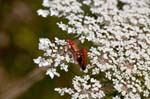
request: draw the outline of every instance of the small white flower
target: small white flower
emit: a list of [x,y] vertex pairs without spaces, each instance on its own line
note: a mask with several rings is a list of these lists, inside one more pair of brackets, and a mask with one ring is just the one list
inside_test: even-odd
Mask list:
[[50,43],[49,39],[45,38],[40,38],[39,42],[40,40],[39,44],[39,48],[40,50],[44,50],[44,51],[49,49],[50,45],[51,47],[51,41]]
[[42,6],[43,5],[45,7],[50,7],[50,1],[48,0],[43,0]]
[[100,70],[99,68],[95,68],[93,69],[92,70],[92,74],[94,75],[99,74]]
[[49,64],[49,62],[43,58],[41,57],[36,58],[38,59],[34,59],[34,62],[37,64],[39,64],[39,67],[46,66],[50,65]]
[[147,97],[149,96],[150,92],[150,91],[146,90],[144,92],[144,96]]
[[41,15],[43,17],[47,17],[48,16],[50,12],[48,10],[44,10],[40,9],[37,11],[38,15]]
[[51,78],[52,80],[54,77],[55,74],[58,78],[60,75],[57,71],[56,73],[56,69],[52,68],[51,68],[47,70],[46,75],[49,75]]
[[111,99],[122,99],[118,96],[116,96]]
[[69,91],[70,89],[71,91],[69,94],[73,97],[70,99],[82,99],[89,98],[87,99],[95,98],[100,99],[104,97],[105,95],[103,91],[101,90],[101,86],[100,82],[93,78],[89,78],[91,77],[88,75],[86,76],[81,77],[79,76],[75,76],[73,80],[73,88],[75,89],[67,88],[69,89],[65,88],[56,88],[55,91],[58,91],[59,94],[64,95],[64,93],[68,93]]
[[92,1],[90,0],[83,0],[83,4],[89,5]]
[[53,90],[58,91],[58,93],[62,96],[66,93],[70,94],[70,95],[74,93],[74,91],[70,88],[56,88]]
[[63,64],[60,65],[60,69],[61,69],[67,72],[68,70],[68,65],[67,65],[63,63]]
[[70,60],[73,60],[72,54],[71,53],[67,46],[67,44],[65,40],[60,40],[62,39],[55,38],[55,42],[51,42],[49,39],[45,38],[41,38],[39,44],[39,49],[44,51],[43,57],[41,57],[41,56],[36,59],[34,59],[34,62],[39,65],[39,67],[45,66],[49,66],[49,68],[46,73],[48,75],[53,79],[55,75],[59,77],[60,75],[57,71],[56,72],[57,68],[61,68],[60,69],[65,71],[68,72],[68,65],[65,63],[71,63],[69,62],[74,63]]

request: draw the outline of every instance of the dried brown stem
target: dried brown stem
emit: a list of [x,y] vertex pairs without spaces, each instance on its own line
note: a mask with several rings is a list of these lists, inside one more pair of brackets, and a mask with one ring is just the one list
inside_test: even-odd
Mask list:
[[2,88],[1,89],[0,99],[16,99],[18,97],[30,88],[34,83],[43,79],[44,77],[43,72],[47,70],[47,67],[43,67],[41,68],[37,68],[33,70],[33,71],[29,73],[24,77],[18,80],[11,82],[10,82],[5,86]]

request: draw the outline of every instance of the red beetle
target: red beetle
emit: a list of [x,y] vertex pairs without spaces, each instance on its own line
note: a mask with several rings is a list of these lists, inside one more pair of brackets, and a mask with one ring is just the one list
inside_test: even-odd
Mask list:
[[71,40],[67,40],[67,42],[70,47],[72,53],[75,59],[77,59],[79,56],[79,50],[75,42]]
[[75,42],[71,40],[67,40],[67,42],[70,47],[72,53],[74,57],[82,69],[83,70],[87,69],[86,68],[87,62],[87,50],[84,48],[83,47],[80,51],[78,48]]
[[80,58],[76,61],[78,61],[78,63],[82,69],[83,70],[85,70],[87,65],[87,50],[84,48],[83,47],[80,51]]

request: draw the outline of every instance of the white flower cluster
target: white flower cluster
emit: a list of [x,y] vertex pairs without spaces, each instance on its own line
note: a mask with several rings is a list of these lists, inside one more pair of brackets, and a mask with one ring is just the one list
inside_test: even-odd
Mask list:
[[100,99],[104,97],[105,95],[103,91],[101,90],[101,86],[100,82],[93,78],[89,78],[91,77],[88,75],[84,76],[76,76],[74,77],[72,82],[73,86],[73,90],[72,88],[55,88],[55,91],[59,91],[57,92],[63,96],[66,92],[67,93],[73,97],[70,99]]
[[[91,47],[90,51],[88,55],[90,62],[92,72],[92,76],[98,74],[101,72],[105,72],[107,78],[113,82],[114,88],[121,94],[112,99],[119,99],[119,96],[124,97],[124,99],[142,99],[142,97],[150,98],[150,0],[82,0],[79,3],[78,0],[63,0],[43,0],[43,6],[48,8],[48,10],[38,10],[38,14],[44,17],[48,15],[53,16],[63,17],[67,19],[69,23],[60,22],[56,24],[64,31],[67,31],[68,34],[73,33],[77,35],[82,43],[86,40],[93,42],[95,47]],[[67,93],[69,89],[57,89],[57,91]],[[44,59],[40,59],[44,65],[49,63],[44,62]],[[73,89],[70,94],[73,98]],[[85,10],[84,8],[88,8]]]
[[42,17],[47,17],[48,15],[53,16],[59,16],[57,17],[65,16],[71,13],[83,13],[83,12],[80,7],[83,5],[81,4],[76,0],[62,0],[64,1],[60,0],[43,0],[43,4],[42,5],[47,8],[49,9],[47,10],[48,9],[43,10],[45,9],[40,9],[37,11],[39,15],[44,16]]
[[[92,66],[96,66],[92,69],[92,74],[99,74],[100,71],[105,72],[106,76],[109,80],[113,81],[114,87],[125,99],[141,99],[142,95],[144,97],[150,97],[150,5],[150,1],[138,0],[121,0],[120,2],[125,5],[123,5],[121,10],[116,6],[118,2],[116,0],[112,0],[104,4],[103,3],[99,5],[96,7],[91,8],[91,11],[96,14],[98,14],[101,18],[101,14],[103,17],[103,19],[108,19],[109,23],[98,31],[97,30],[98,35],[96,34],[97,38],[96,42],[93,42],[99,47],[92,47],[90,50],[89,55],[91,63]],[[104,12],[106,16],[103,16]]]
[[39,45],[39,49],[44,51],[43,57],[39,56],[36,60],[35,58],[34,61],[36,64],[39,64],[39,67],[46,66],[50,67],[49,68],[46,73],[48,75],[49,75],[52,79],[55,75],[59,77],[60,75],[57,71],[57,69],[55,68],[59,67],[60,69],[65,71],[66,73],[68,70],[68,63],[72,62],[73,64],[74,62],[73,58],[71,54],[70,52],[69,54],[69,50],[65,40],[61,40],[57,38],[55,38],[55,42],[54,43],[49,40],[50,39],[45,38],[41,38],[40,41]]

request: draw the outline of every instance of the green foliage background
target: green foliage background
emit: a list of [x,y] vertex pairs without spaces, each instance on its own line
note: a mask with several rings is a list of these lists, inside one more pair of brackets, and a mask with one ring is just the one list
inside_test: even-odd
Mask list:
[[[0,82],[0,96],[4,93],[1,89],[7,84],[8,85],[13,83],[11,82],[22,78],[34,69],[39,67],[35,63],[34,65],[33,59],[38,57],[38,56],[43,54],[38,50],[38,46],[39,38],[46,37],[52,39],[56,36],[58,37],[67,38],[65,33],[62,33],[60,29],[56,26],[56,22],[60,20],[54,17],[43,18],[40,16],[38,16],[36,11],[40,8],[42,8],[42,0],[0,0]],[[44,79],[35,83],[28,89],[23,93],[19,95],[17,99],[66,99],[70,97],[68,96],[62,97],[56,92],[54,90],[55,87],[60,87],[71,86],[71,77],[72,79],[73,75],[71,72],[68,74],[61,72],[61,77],[59,78],[54,78],[53,80],[48,76],[46,76],[43,72]]]

